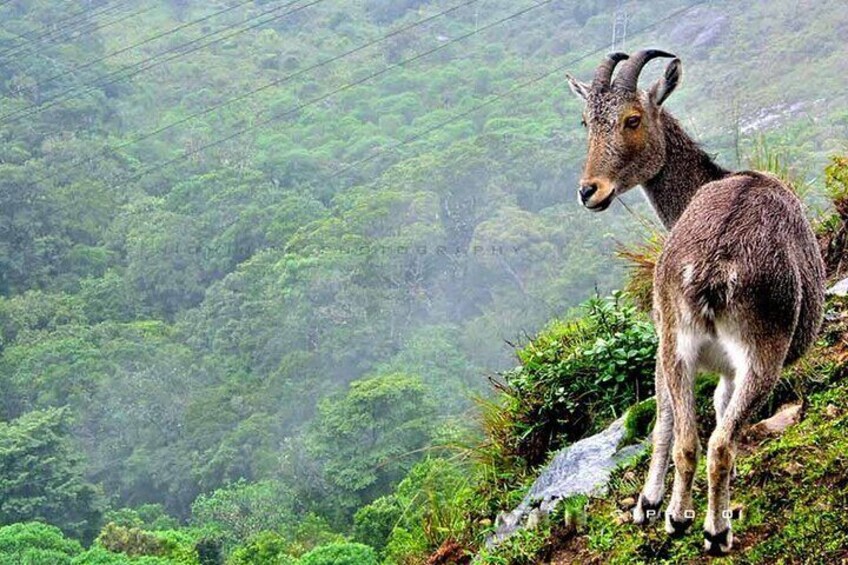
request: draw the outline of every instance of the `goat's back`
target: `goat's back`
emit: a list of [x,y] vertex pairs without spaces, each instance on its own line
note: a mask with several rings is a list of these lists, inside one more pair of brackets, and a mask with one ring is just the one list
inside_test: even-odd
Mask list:
[[702,186],[673,227],[655,271],[655,302],[659,308],[683,301],[688,309],[708,330],[719,317],[732,317],[750,332],[766,335],[784,335],[792,340],[784,364],[797,360],[812,343],[820,326],[824,297],[824,268],[816,240],[799,200],[777,177],[756,172],[740,172]]

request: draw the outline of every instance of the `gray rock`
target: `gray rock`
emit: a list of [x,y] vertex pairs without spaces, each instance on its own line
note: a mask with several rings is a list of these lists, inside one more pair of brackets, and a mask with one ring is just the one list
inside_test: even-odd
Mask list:
[[540,474],[519,506],[512,511],[498,515],[495,524],[495,531],[486,542],[489,547],[499,543],[520,529],[536,527],[542,519],[552,513],[561,501],[576,495],[601,495],[605,493],[611,473],[620,464],[644,451],[648,444],[647,440],[635,445],[618,448],[626,433],[624,423],[626,416],[622,416],[601,433],[579,441],[560,450]]
[[827,290],[826,293],[830,295],[841,296],[848,296],[848,278],[847,278],[840,281]]

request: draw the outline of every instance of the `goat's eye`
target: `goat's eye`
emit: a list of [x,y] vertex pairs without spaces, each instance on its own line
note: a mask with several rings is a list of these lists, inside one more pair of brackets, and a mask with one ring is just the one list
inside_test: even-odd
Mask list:
[[641,116],[635,115],[626,118],[624,123],[625,127],[631,129],[636,129],[640,124],[641,120]]

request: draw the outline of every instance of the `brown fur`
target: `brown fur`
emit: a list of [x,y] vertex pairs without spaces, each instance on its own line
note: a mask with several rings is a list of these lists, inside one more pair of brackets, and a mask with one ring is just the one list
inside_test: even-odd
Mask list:
[[[692,487],[699,453],[695,416],[694,379],[698,370],[712,370],[722,375],[715,394],[716,426],[708,445],[709,508],[705,522],[705,548],[712,553],[725,553],[731,546],[729,487],[741,425],[774,388],[782,367],[797,360],[813,343],[822,317],[825,273],[816,241],[801,204],[790,188],[771,175],[748,171],[732,173],[715,164],[660,105],[680,82],[680,62],[675,58],[648,92],[621,86],[634,84],[642,65],[652,58],[672,55],[654,50],[634,53],[615,82],[597,80],[590,86],[571,79],[572,90],[587,102],[584,117],[589,129],[589,152],[581,184],[581,199],[586,207],[597,212],[607,208],[615,197],[640,184],[664,224],[670,231],[654,273],[654,315],[660,338],[656,375],[658,411],[651,465],[646,483],[633,515],[638,524],[654,519],[662,499],[669,457],[675,461],[674,491],[666,513],[666,530],[672,535],[683,533],[693,521]],[[637,128],[625,121],[634,113],[642,116]],[[607,61],[604,73],[615,67]],[[610,58],[625,59],[621,53]]]
[[774,176],[747,170],[704,185],[685,209],[668,239],[655,273],[655,283],[674,292],[677,285],[675,273],[680,273],[686,264],[693,265],[694,278],[683,290],[683,295],[693,308],[708,308],[712,316],[704,321],[706,328],[713,333],[712,318],[725,315],[739,314],[741,309],[749,307],[769,335],[792,327],[790,349],[783,363],[792,364],[810,347],[817,333],[822,309],[824,272],[815,238],[795,194]]

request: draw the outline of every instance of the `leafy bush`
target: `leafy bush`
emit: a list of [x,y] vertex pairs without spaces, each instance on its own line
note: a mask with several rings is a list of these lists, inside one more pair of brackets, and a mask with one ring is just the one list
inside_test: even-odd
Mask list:
[[345,542],[344,536],[334,532],[325,519],[312,513],[299,516],[291,515],[290,522],[275,529],[260,530],[231,550],[228,563],[235,565],[270,564],[285,564],[297,562],[297,558],[319,546]]
[[653,326],[623,294],[616,294],[609,298],[592,298],[583,307],[583,316],[555,322],[517,353],[522,365],[505,375],[506,408],[509,417],[503,424],[508,427],[503,440],[512,443],[506,448],[515,452],[531,467],[542,463],[550,451],[598,430],[637,401],[652,395],[657,339]]
[[370,504],[361,508],[354,516],[353,540],[370,546],[381,553],[386,545],[393,529],[403,515],[403,510],[396,496],[390,495],[379,498]]
[[36,522],[11,524],[0,528],[0,565],[11,565],[48,563],[57,565],[70,564],[73,556],[79,554],[83,549],[77,541],[65,538],[62,532],[56,527]]
[[825,171],[825,181],[826,193],[833,205],[835,212],[826,216],[818,222],[817,231],[824,258],[828,276],[833,277],[839,277],[844,275],[846,264],[846,249],[848,249],[848,198],[848,157],[834,157]]
[[240,481],[198,497],[192,506],[192,521],[196,526],[219,536],[226,546],[242,542],[263,531],[276,530],[289,526],[295,515],[292,498],[289,492],[278,483],[271,481],[252,483]]
[[827,195],[834,201],[843,201],[848,199],[848,156],[836,156],[831,159],[831,163],[825,168],[825,183]]
[[202,537],[195,545],[195,550],[197,554],[199,565],[223,565],[224,560],[221,541],[217,538],[213,537]]
[[232,552],[228,561],[229,565],[294,565],[298,560],[288,554],[289,541],[283,536],[276,532],[266,531],[258,534],[246,544],[238,547]]
[[333,543],[335,544],[325,545],[312,550],[301,558],[297,565],[378,565],[378,560],[377,555],[372,548],[362,544],[356,543]]
[[108,523],[103,529],[96,541],[100,545],[111,552],[122,553],[131,556],[160,556],[166,554],[166,548],[164,542],[151,533],[137,528],[129,528],[112,523]]
[[143,557],[130,557],[121,553],[114,553],[99,545],[95,545],[90,549],[74,558],[71,562],[71,565],[174,565],[170,559],[163,557],[141,556]]
[[165,549],[164,555],[172,565],[194,565],[198,563],[198,555],[194,533],[187,530],[164,530],[152,532],[160,541]]
[[161,504],[147,504],[132,508],[123,508],[106,512],[104,515],[104,522],[110,523],[129,528],[140,528],[151,531],[176,529],[179,524],[178,520],[167,514]]
[[296,523],[282,530],[283,535],[288,542],[286,553],[293,556],[298,557],[319,546],[328,544],[344,542],[344,537],[332,530],[328,522],[322,517],[312,513],[308,513],[297,519]]
[[187,531],[165,530],[153,532],[146,531],[139,528],[129,528],[112,523],[108,523],[96,540],[97,545],[113,553],[121,553],[131,557],[162,557],[172,564],[193,565],[198,562],[194,539]]

